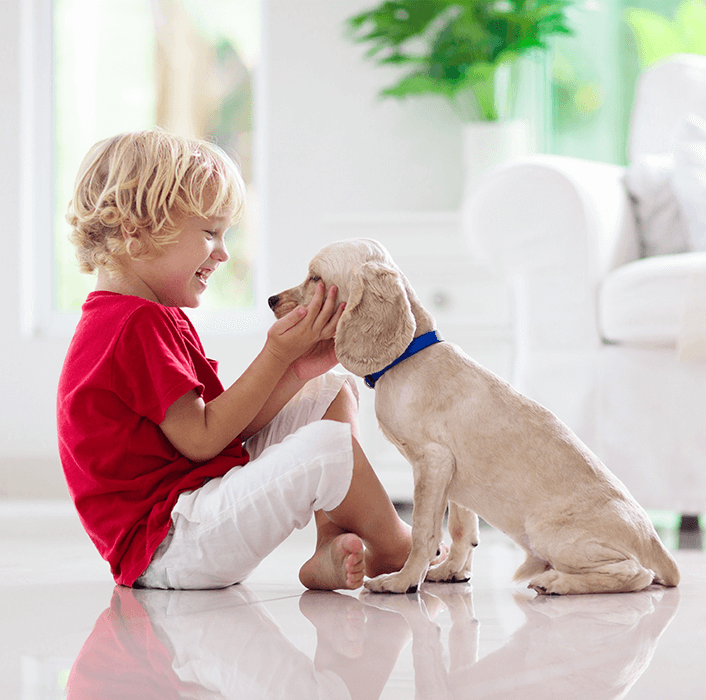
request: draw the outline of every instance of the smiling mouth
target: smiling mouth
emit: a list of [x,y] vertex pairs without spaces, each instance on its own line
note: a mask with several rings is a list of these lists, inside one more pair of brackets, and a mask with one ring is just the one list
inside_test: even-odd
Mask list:
[[214,270],[206,269],[201,269],[196,272],[195,275],[202,283],[207,284],[208,279]]

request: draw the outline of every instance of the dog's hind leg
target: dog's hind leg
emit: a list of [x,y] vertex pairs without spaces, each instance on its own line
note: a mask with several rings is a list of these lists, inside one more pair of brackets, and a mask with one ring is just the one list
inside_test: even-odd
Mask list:
[[414,502],[411,551],[403,568],[397,573],[380,575],[365,582],[365,587],[374,592],[404,593],[411,590],[415,590],[424,579],[430,562],[435,556],[442,537],[443,518],[446,510],[448,489],[455,465],[453,454],[443,445],[426,443],[418,454],[405,453],[412,465],[414,472]]
[[471,577],[472,559],[473,553],[479,541],[478,518],[475,513],[453,502],[450,502],[448,527],[452,540],[451,548],[447,557],[442,563],[430,569],[427,574],[426,580],[436,582],[453,582],[468,581]]
[[554,568],[536,576],[529,582],[528,587],[544,595],[558,595],[639,591],[650,585],[655,579],[654,572],[642,566],[635,559],[629,558],[617,559],[615,550],[605,550],[605,559],[601,561],[586,562],[578,569],[573,567],[569,569],[556,562]]
[[514,578],[515,581],[520,581],[531,578],[552,568],[551,565],[546,561],[539,558],[531,552],[528,551],[525,561],[520,565],[515,573]]

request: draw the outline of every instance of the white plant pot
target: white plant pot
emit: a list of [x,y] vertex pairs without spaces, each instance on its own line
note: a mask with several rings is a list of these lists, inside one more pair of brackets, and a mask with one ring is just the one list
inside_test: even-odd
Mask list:
[[462,131],[462,152],[464,175],[463,200],[467,200],[472,192],[478,185],[487,171],[507,161],[522,157],[529,153],[527,123],[521,120],[489,122],[480,121],[464,124]]

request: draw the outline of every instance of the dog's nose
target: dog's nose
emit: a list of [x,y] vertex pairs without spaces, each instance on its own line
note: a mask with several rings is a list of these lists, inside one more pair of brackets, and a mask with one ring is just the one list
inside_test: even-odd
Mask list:
[[279,301],[279,297],[278,295],[274,295],[268,298],[268,304],[271,309],[274,309],[277,305]]

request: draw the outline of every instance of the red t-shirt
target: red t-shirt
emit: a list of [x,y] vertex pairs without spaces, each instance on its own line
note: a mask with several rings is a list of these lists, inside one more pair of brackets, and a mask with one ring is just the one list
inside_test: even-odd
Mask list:
[[159,428],[171,403],[195,388],[207,403],[224,391],[214,361],[208,360],[194,327],[182,310],[132,296],[97,291],[89,295],[63,366],[58,388],[57,417],[60,457],[70,493],[84,527],[103,558],[110,563],[115,582],[129,586],[145,571],[156,549],[168,532],[172,507],[181,493],[200,487],[207,479],[219,476],[248,461],[248,455],[238,438],[213,459],[196,463],[179,454]]

